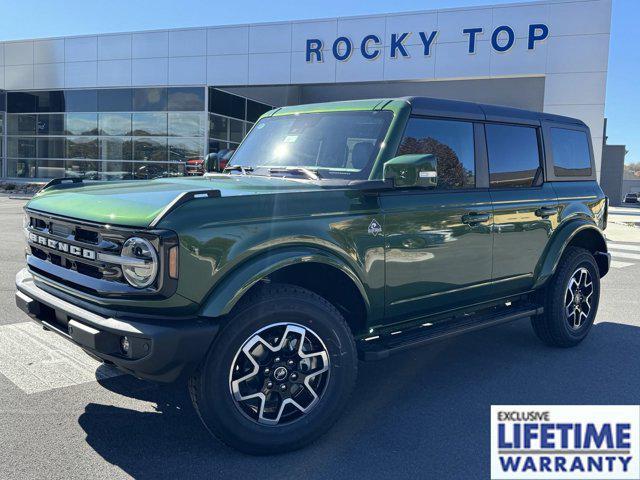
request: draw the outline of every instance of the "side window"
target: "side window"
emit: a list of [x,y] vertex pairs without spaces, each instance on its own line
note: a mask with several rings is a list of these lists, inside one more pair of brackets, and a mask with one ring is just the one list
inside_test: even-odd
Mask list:
[[473,124],[469,122],[410,118],[405,133],[398,151],[398,155],[411,154],[434,154],[438,159],[438,189],[470,188],[475,187],[475,161]]
[[591,176],[592,172],[590,153],[587,134],[583,131],[552,127],[551,130],[551,141],[555,175],[559,177]]
[[487,145],[489,164],[489,178],[491,188],[529,187],[534,185],[540,165],[540,157],[537,132],[535,128],[522,126],[500,125],[486,124],[486,131]]

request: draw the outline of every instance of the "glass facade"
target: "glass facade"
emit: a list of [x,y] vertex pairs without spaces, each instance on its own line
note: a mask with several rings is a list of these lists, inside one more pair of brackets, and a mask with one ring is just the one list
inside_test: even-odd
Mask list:
[[260,115],[273,107],[211,87],[193,87],[154,87],[16,92],[0,92],[0,157],[3,175],[9,178],[45,180],[56,177],[81,177],[91,180],[141,179],[184,174],[187,159],[203,158],[208,153],[226,154],[234,150]]
[[147,178],[182,174],[186,160],[193,158],[203,158],[205,154],[205,131],[206,111],[204,87],[170,87],[166,88],[145,88],[19,92],[8,92],[6,97],[6,125],[7,159],[6,176],[11,178],[44,179],[55,177],[82,177],[92,180],[109,180]]
[[208,102],[209,117],[208,148],[208,153],[217,153],[223,156],[235,150],[241,141],[261,115],[272,109],[273,106],[262,103],[218,89],[210,87]]

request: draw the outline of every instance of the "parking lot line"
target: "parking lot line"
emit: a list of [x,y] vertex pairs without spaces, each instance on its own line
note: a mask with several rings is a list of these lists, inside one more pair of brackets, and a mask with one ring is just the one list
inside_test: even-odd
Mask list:
[[613,260],[612,259],[610,267],[619,269],[634,265],[634,263],[617,261]]
[[114,377],[122,374],[117,369],[104,365],[90,357],[78,347],[61,338],[53,332],[47,332],[31,321],[0,326],[0,373],[25,393],[29,394],[96,381],[97,379]]
[[633,251],[640,252],[640,245],[633,245],[621,244],[610,242],[609,243],[609,249],[614,250],[620,250]]
[[618,251],[611,248],[609,250],[611,254],[613,259],[617,259],[621,258],[625,259],[640,260],[640,254],[631,253],[623,251]]

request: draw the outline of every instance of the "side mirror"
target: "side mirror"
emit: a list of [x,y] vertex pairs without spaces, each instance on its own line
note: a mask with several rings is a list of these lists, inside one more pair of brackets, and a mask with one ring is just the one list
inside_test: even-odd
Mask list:
[[408,154],[392,158],[384,164],[383,175],[384,180],[392,180],[395,187],[403,188],[414,187],[436,187],[438,178],[437,175],[437,158],[431,154]]

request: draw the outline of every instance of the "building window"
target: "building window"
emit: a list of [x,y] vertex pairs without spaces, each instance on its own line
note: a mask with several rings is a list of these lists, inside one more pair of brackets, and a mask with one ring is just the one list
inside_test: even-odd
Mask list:
[[98,132],[97,113],[74,113],[72,114],[67,114],[65,121],[65,133],[68,135],[97,135]]
[[133,89],[106,89],[98,91],[98,111],[103,112],[130,112],[133,108]]
[[412,154],[433,154],[437,159],[437,188],[447,189],[460,188],[475,188],[475,164],[473,124],[469,122],[411,118],[408,124],[397,155]]
[[503,125],[495,125],[487,124],[486,133],[489,162],[490,186],[494,188],[531,187],[537,179],[540,168],[540,156],[538,143],[537,130],[531,127]]
[[587,134],[583,131],[552,127],[551,130],[551,142],[554,167],[554,172],[556,176],[561,177],[587,176],[592,176],[591,158]]
[[167,111],[167,88],[138,88],[134,89],[133,106],[134,111]]
[[205,90],[201,87],[173,87],[168,89],[168,111],[205,111]]
[[168,114],[168,136],[185,137],[203,137],[205,132],[204,122],[205,118],[203,113],[180,113],[172,112]]
[[167,113],[134,113],[132,117],[132,123],[133,135],[138,136],[167,136]]
[[132,134],[132,113],[100,113],[98,118],[99,126],[99,135],[110,136],[127,136]]

